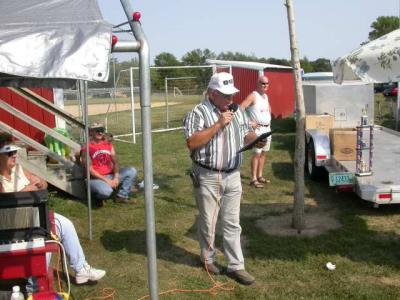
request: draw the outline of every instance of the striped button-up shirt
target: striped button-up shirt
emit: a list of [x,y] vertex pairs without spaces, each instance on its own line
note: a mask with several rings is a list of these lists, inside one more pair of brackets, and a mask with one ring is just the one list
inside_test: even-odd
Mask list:
[[[239,106],[239,109],[235,112],[231,122],[226,126],[215,134],[207,144],[191,151],[191,158],[194,162],[205,166],[209,168],[220,170],[230,170],[239,168],[242,162],[242,153],[236,153],[244,144],[244,137],[253,130],[249,124],[246,114]],[[186,116],[184,120],[184,131],[186,140],[196,132],[210,127],[217,122],[221,114],[218,108],[206,98],[203,102],[195,106]]]

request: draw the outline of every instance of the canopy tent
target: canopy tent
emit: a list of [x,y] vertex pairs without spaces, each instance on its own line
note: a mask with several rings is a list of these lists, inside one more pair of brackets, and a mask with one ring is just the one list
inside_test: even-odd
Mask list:
[[387,34],[362,46],[348,54],[336,59],[333,63],[334,82],[341,84],[345,80],[356,80],[361,79],[362,81],[374,83],[383,82],[391,82],[400,81],[400,28]]
[[77,79],[92,81],[107,81],[109,74],[109,62],[111,54],[111,37],[112,25],[103,20],[97,2],[93,0],[28,0],[14,0],[12,1],[0,1],[0,85],[7,86],[39,86],[64,87],[75,83]]

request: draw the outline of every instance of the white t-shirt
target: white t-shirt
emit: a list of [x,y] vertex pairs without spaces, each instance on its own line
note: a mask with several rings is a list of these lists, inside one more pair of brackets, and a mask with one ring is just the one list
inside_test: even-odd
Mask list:
[[4,192],[16,192],[20,191],[27,186],[30,182],[27,177],[26,177],[22,167],[18,164],[17,164],[12,168],[11,173],[11,178],[9,179],[5,178],[4,176],[0,175],[0,183],[2,184]]

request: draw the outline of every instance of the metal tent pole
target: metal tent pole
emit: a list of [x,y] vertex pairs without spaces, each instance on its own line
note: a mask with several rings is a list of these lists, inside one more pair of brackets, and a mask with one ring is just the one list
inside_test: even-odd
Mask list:
[[83,119],[85,127],[85,139],[86,147],[87,151],[85,151],[86,166],[86,180],[87,190],[86,188],[87,194],[88,216],[88,232],[89,240],[92,240],[92,221],[91,200],[90,177],[90,171],[89,167],[90,163],[89,158],[89,135],[88,122],[89,124],[88,115],[87,90],[87,82],[82,80],[78,80],[78,85],[80,96],[81,101],[83,109]]
[[144,174],[144,184],[146,216],[146,233],[147,245],[149,290],[151,299],[158,299],[158,293],[157,289],[158,283],[157,276],[156,253],[155,221],[154,212],[153,185],[152,154],[151,125],[151,109],[150,96],[151,92],[150,73],[150,68],[149,47],[144,33],[138,20],[132,20],[133,12],[129,0],[120,0],[123,7],[133,33],[136,39],[140,43],[139,56],[140,86],[140,97],[142,121],[143,158]]

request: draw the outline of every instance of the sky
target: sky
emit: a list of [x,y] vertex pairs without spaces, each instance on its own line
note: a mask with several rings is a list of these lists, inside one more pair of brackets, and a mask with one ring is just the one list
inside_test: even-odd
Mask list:
[[[151,64],[155,56],[163,52],[173,53],[179,60],[186,53],[194,49],[209,49],[217,54],[228,51],[238,52],[259,57],[290,59],[290,48],[287,15],[287,11],[283,0],[194,0],[131,0],[132,10],[141,12],[141,23],[150,47]],[[370,25],[379,16],[398,16],[400,9],[400,0],[293,0],[296,25],[297,39],[300,57],[306,57],[310,60],[325,58],[333,60],[355,49],[363,42],[368,40],[368,34],[371,30]],[[98,0],[104,19],[115,25],[127,20],[119,0]],[[126,60],[138,56],[135,54],[117,54],[118,60]]]

